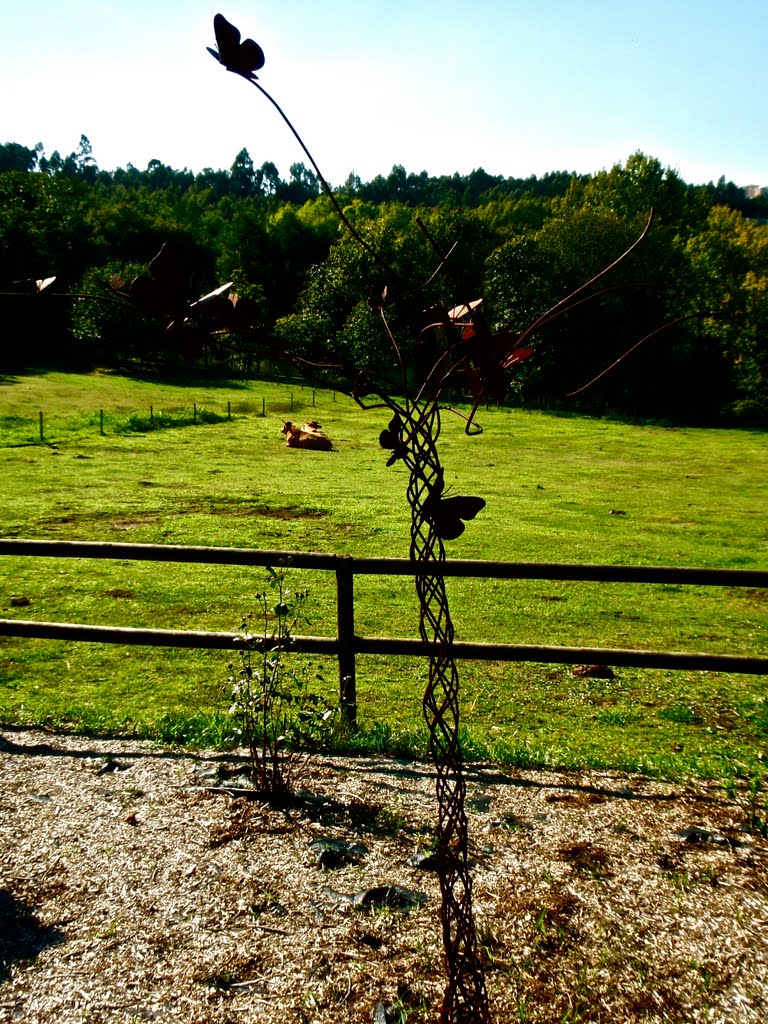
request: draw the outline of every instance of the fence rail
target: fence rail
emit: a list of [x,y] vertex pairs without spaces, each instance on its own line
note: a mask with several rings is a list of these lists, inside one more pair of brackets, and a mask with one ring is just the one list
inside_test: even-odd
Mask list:
[[[287,566],[336,573],[337,637],[297,636],[294,647],[299,652],[327,654],[338,659],[341,708],[348,721],[356,720],[355,657],[359,654],[423,656],[428,652],[421,639],[357,636],[354,627],[354,576],[359,575],[393,575],[440,574],[451,577],[513,579],[539,579],[563,581],[768,588],[768,571],[586,564],[503,562],[476,560],[451,560],[439,566],[425,565],[398,558],[366,558],[310,552],[269,551],[241,548],[12,539],[0,538],[0,555],[10,556],[131,560],[249,566]],[[768,675],[768,657],[606,648],[455,642],[453,652],[460,659],[571,664],[603,664],[621,667],[688,669]],[[169,647],[234,650],[242,642],[236,633],[145,629],[0,618],[0,636]]]

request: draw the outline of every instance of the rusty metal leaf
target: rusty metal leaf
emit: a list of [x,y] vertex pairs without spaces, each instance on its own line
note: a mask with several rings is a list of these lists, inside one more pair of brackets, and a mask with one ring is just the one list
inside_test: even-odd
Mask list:
[[58,279],[54,276],[41,279],[26,279],[13,282],[14,291],[20,294],[36,295],[41,293],[52,285]]

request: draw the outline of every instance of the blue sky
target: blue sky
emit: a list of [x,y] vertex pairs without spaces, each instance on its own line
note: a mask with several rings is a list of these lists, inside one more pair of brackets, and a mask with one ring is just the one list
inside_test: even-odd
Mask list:
[[231,0],[219,7],[195,0],[29,0],[6,5],[2,15],[3,59],[0,63],[0,142],[43,143],[46,151],[73,152],[82,133],[89,137],[99,167],[144,166],[154,158],[178,168],[229,167],[240,148],[247,148],[256,165],[271,159],[286,176],[291,162],[307,161],[273,109],[246,81],[224,71],[205,51],[214,42],[212,20],[217,10],[262,45],[267,59],[259,79],[294,121],[328,179],[340,184],[352,170],[366,180],[401,163],[409,172],[464,173],[481,166],[493,174],[524,176],[555,170],[595,172],[642,150],[697,184],[724,176],[735,183],[768,185],[768,129],[764,120],[768,90],[768,17],[764,0],[746,0],[731,6],[708,0],[580,0],[422,0],[379,2],[343,0]]

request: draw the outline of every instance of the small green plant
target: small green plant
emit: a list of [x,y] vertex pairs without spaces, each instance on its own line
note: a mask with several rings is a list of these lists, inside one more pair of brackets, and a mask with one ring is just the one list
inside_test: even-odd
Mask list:
[[376,815],[375,824],[376,829],[381,832],[392,835],[397,835],[401,832],[406,829],[406,819],[399,801],[393,801],[380,808]]
[[399,983],[397,990],[397,995],[394,1001],[386,1006],[382,1001],[377,1004],[374,1014],[374,1020],[377,1024],[381,1021],[387,1024],[414,1024],[418,1021],[424,1021],[428,1019],[429,1011],[429,1002],[427,998],[416,992],[406,983]]
[[[230,714],[238,724],[241,738],[247,747],[251,774],[255,786],[262,793],[272,798],[288,796],[292,790],[296,764],[294,755],[299,748],[316,748],[328,744],[332,735],[338,710],[310,688],[303,673],[292,663],[289,652],[294,640],[294,629],[303,616],[308,594],[306,590],[291,592],[286,585],[286,568],[273,569],[269,566],[265,589],[256,595],[259,611],[245,616],[238,641],[242,644],[238,671],[232,665],[229,680],[231,695]],[[252,629],[255,620],[259,624],[258,632]]]
[[118,919],[114,917],[110,922],[108,926],[104,931],[97,933],[97,937],[106,939],[115,937],[118,933]]
[[728,797],[736,802],[743,814],[743,828],[751,834],[758,834],[768,839],[768,777],[760,768],[751,768],[741,763],[736,763],[723,783],[723,787]]

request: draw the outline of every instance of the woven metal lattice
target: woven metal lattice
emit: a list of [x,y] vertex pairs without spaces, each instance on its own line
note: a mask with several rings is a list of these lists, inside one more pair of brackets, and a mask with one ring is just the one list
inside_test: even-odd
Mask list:
[[439,460],[440,410],[435,402],[424,406],[398,410],[381,444],[396,444],[395,455],[402,458],[409,472],[407,498],[411,511],[410,557],[420,567],[415,579],[420,611],[419,631],[429,660],[429,677],[423,700],[423,712],[429,732],[430,754],[436,770],[437,822],[436,858],[441,890],[441,922],[447,979],[440,1019],[453,1024],[486,1024],[490,1019],[484,973],[478,952],[472,902],[472,882],[468,859],[468,833],[465,805],[466,788],[459,737],[459,674],[452,650],[454,631],[450,615],[444,576],[433,570],[446,559],[443,535],[461,531],[459,512],[443,498],[443,470]]

